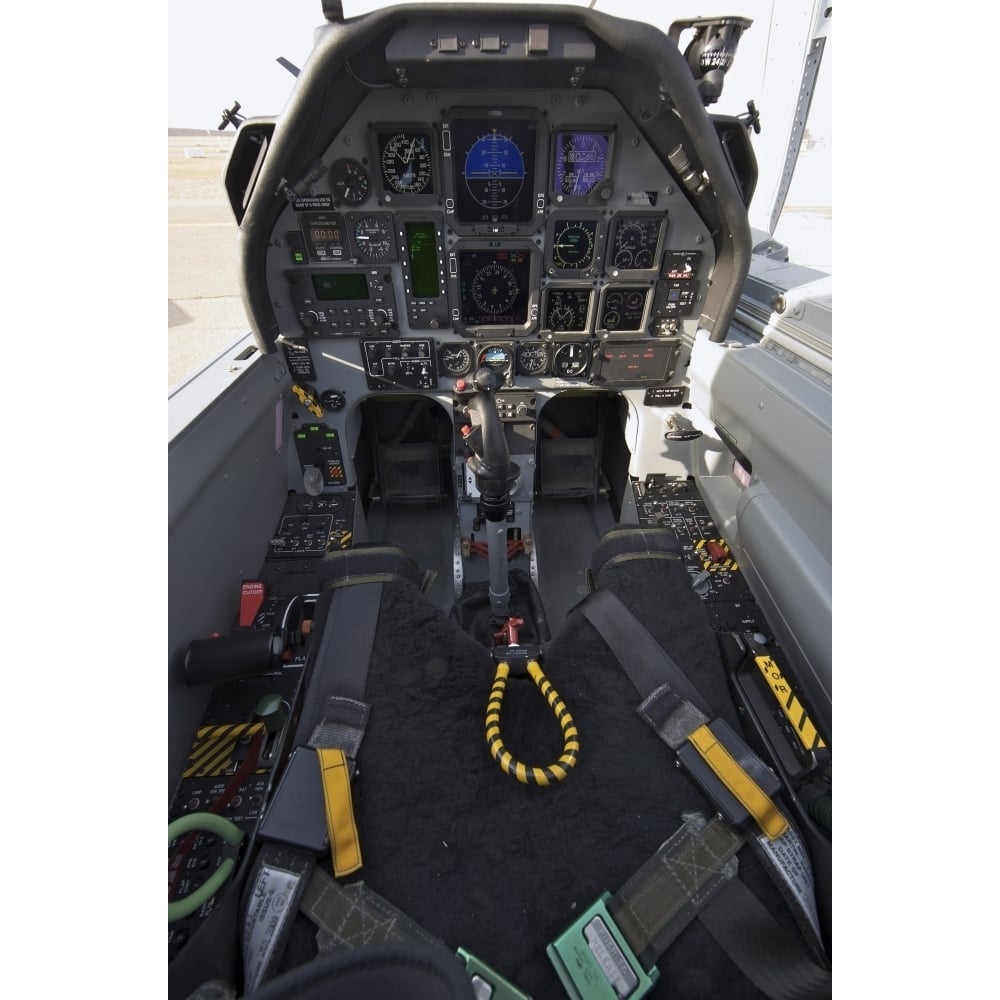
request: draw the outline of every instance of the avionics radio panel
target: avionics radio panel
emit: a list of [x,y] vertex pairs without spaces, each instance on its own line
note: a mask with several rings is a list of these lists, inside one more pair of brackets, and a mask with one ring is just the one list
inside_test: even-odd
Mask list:
[[316,269],[311,268],[285,272],[302,330],[309,334],[331,337],[385,335],[396,329],[398,322],[391,272],[380,268]]

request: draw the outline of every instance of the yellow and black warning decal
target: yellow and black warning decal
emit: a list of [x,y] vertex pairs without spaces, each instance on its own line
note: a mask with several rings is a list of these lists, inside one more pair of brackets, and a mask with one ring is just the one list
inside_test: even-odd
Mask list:
[[194,777],[216,776],[228,773],[233,769],[235,751],[239,741],[248,739],[265,730],[264,722],[225,725],[203,726],[197,732],[183,776],[187,778]]
[[695,549],[704,569],[709,572],[725,571],[736,572],[739,567],[737,561],[733,559],[727,543],[721,539],[700,539],[695,542]]
[[809,718],[806,711],[773,658],[767,655],[756,655],[755,661],[768,687],[774,695],[780,706],[806,751],[810,751],[827,747],[815,726]]
[[504,660],[498,663],[487,707],[485,737],[491,754],[504,772],[523,784],[543,786],[549,786],[565,779],[576,763],[579,751],[578,731],[572,717],[558,693],[544,674],[537,660],[532,659],[527,662],[527,672],[540,692],[545,698],[562,730],[564,742],[563,751],[558,760],[544,767],[526,765],[515,759],[507,749],[501,737],[500,722],[501,709],[511,668]]

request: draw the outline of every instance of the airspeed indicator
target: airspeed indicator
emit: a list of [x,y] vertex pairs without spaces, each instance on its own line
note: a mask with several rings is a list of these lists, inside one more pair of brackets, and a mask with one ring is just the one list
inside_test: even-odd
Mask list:
[[399,194],[433,193],[433,170],[430,138],[428,133],[401,131],[394,134],[380,136],[379,153],[383,179],[387,188]]

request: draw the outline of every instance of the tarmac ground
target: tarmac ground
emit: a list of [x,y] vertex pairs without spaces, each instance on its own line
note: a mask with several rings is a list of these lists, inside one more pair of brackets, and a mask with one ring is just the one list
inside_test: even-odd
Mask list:
[[235,133],[202,133],[185,135],[168,134],[168,391],[242,337],[249,329],[239,290],[237,246],[238,229],[224,189],[224,170]]

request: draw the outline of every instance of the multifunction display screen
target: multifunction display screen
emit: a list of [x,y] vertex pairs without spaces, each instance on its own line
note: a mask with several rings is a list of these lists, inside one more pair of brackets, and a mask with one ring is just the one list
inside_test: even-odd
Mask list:
[[534,171],[535,164],[537,124],[533,121],[473,119],[459,120],[451,124],[455,163],[456,214],[460,223],[522,224],[531,221],[535,212]]
[[468,326],[515,326],[524,324],[527,320],[531,275],[531,263],[530,252],[526,250],[462,250],[458,255],[462,322]]
[[441,295],[435,223],[428,221],[414,221],[405,223],[407,251],[413,297],[421,299],[435,298]]

